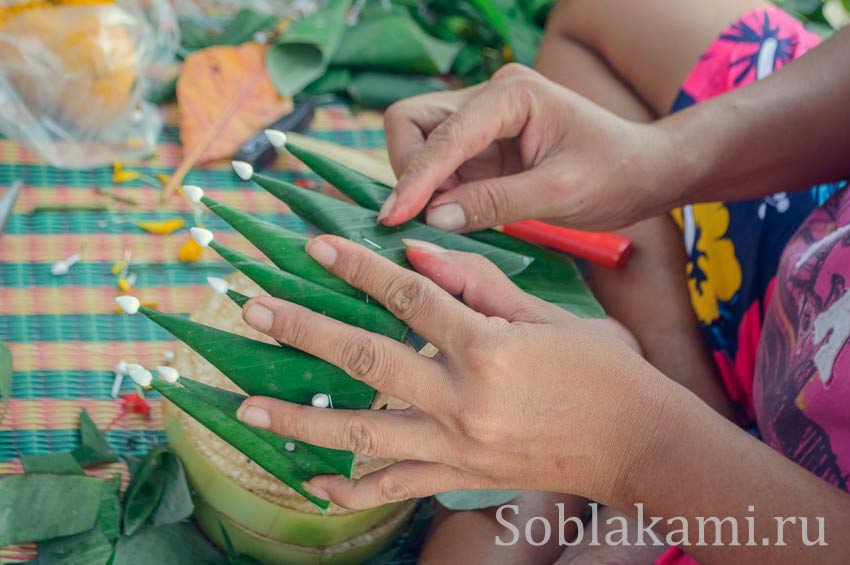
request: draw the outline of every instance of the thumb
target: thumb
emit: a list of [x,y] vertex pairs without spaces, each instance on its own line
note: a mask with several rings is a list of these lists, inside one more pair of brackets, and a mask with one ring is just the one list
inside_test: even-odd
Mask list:
[[448,231],[475,231],[515,221],[533,218],[544,218],[551,215],[554,197],[553,191],[548,189],[553,183],[552,175],[547,175],[543,166],[513,175],[469,182],[444,193],[433,200],[426,213],[426,222],[431,226]]
[[503,318],[511,322],[544,323],[552,319],[552,306],[520,289],[497,267],[490,261],[478,254],[454,251],[450,251],[429,242],[410,239],[405,239],[407,257],[412,266],[420,273],[429,278],[450,294],[460,297],[467,306],[483,315]]

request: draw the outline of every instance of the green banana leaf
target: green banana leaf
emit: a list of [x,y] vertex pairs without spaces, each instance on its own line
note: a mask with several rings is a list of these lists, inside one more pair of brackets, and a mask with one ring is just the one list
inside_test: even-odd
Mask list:
[[533,260],[526,256],[494,247],[453,233],[439,230],[413,220],[397,227],[388,227],[377,224],[377,213],[313,191],[303,189],[291,184],[256,173],[251,179],[286,203],[297,215],[327,232],[348,238],[372,249],[400,265],[408,266],[402,239],[409,238],[429,241],[449,249],[478,253],[488,258],[509,276],[526,269]]
[[312,82],[303,89],[302,94],[313,96],[320,96],[326,94],[337,94],[345,92],[352,79],[352,74],[350,69],[329,67],[323,75]]
[[[605,317],[604,311],[588,289],[574,263],[569,257],[550,251],[495,230],[485,230],[467,235],[471,238],[494,247],[514,252],[535,259],[527,268],[510,276],[512,281],[527,292],[582,317],[593,318]],[[326,181],[362,207],[378,211],[391,190],[388,186],[318,153],[288,142],[285,148]]]
[[261,262],[213,241],[208,245],[233,266],[255,282],[272,296],[290,301],[348,324],[358,326],[368,331],[380,334],[402,342],[408,330],[406,325],[387,310],[375,304],[337,293],[319,285]]
[[354,73],[345,91],[351,99],[362,107],[383,109],[400,100],[428,93],[448,90],[449,86],[446,82],[435,77],[418,75],[407,75],[373,72]]
[[364,15],[358,24],[347,29],[341,42],[332,59],[332,64],[336,66],[417,74],[443,74],[448,72],[462,44],[445,42],[426,34],[405,10],[392,10],[375,15]]
[[346,14],[351,4],[351,0],[329,0],[325,6],[311,15],[291,25],[284,33],[276,45],[269,47],[266,56],[266,66],[270,77],[279,92],[284,95],[291,96],[300,92],[308,85],[323,75],[339,45],[344,33]]
[[81,443],[73,450],[73,454],[80,465],[85,466],[118,461],[118,457],[114,452],[103,434],[97,427],[86,410],[82,410],[80,414],[80,429]]
[[113,552],[113,547],[109,540],[99,528],[93,528],[82,533],[45,540],[38,543],[38,560],[33,562],[42,565],[77,565],[104,564],[108,563]]
[[376,392],[365,384],[350,377],[342,370],[331,364],[293,348],[269,344],[220,330],[194,322],[184,317],[165,313],[146,307],[140,307],[139,312],[170,332],[217,368],[248,394],[274,397],[291,402],[308,405],[315,393],[329,394],[335,408],[361,409],[370,408]]
[[251,215],[218,202],[204,195],[201,200],[209,209],[235,229],[261,251],[279,268],[341,294],[354,297],[363,298],[364,294],[331,274],[308,255],[304,249],[309,238],[266,221],[258,219]]
[[[354,455],[350,452],[314,446],[244,424],[236,418],[236,413],[246,396],[202,384],[182,376],[177,384],[171,384],[156,378],[151,385],[165,397],[203,425],[283,482],[304,496],[321,509],[328,508],[328,501],[317,498],[303,489],[302,484],[315,476],[325,474],[340,474],[350,477],[353,467]],[[288,451],[287,444],[294,449]]]
[[26,473],[43,473],[69,475],[85,475],[85,471],[71,452],[56,452],[52,453],[31,455],[27,454],[22,454],[20,458],[23,468]]

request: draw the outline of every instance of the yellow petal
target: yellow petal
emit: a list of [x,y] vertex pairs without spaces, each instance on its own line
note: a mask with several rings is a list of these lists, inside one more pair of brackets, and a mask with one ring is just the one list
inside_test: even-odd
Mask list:
[[125,277],[120,277],[118,280],[117,285],[120,290],[124,292],[130,292],[132,289],[131,285],[128,282]]
[[126,261],[118,261],[113,265],[111,269],[111,274],[116,275],[123,270],[126,265]]
[[137,226],[150,233],[163,235],[164,234],[169,234],[179,229],[184,226],[185,220],[181,218],[174,218],[169,220],[159,221],[142,221],[136,222]]
[[180,247],[178,254],[178,260],[181,262],[188,262],[197,261],[201,258],[204,248],[197,244],[194,239],[190,238]]
[[140,177],[140,173],[136,171],[128,171],[124,170],[123,164],[119,162],[113,162],[113,171],[112,180],[114,184],[118,184],[138,179]]
[[155,176],[159,182],[163,185],[167,185],[170,180],[170,176],[166,174],[162,173],[157,173]]

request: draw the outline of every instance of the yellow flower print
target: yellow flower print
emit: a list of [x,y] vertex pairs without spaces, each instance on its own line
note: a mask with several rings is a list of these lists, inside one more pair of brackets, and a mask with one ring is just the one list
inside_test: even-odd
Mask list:
[[686,206],[673,212],[673,217],[683,231],[685,243],[689,258],[687,269],[688,285],[693,306],[700,320],[707,325],[713,322],[719,317],[719,302],[729,301],[740,288],[742,280],[742,271],[736,256],[733,242],[725,237],[730,223],[729,211],[723,203],[709,203]]

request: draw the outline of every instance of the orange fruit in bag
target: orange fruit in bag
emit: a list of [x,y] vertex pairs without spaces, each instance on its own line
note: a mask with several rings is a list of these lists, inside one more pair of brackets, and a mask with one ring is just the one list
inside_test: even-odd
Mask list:
[[0,26],[0,67],[19,97],[34,116],[51,119],[66,127],[95,132],[107,128],[113,120],[127,111],[134,91],[139,60],[133,35],[133,26],[142,24],[114,4],[39,7],[20,11]]

